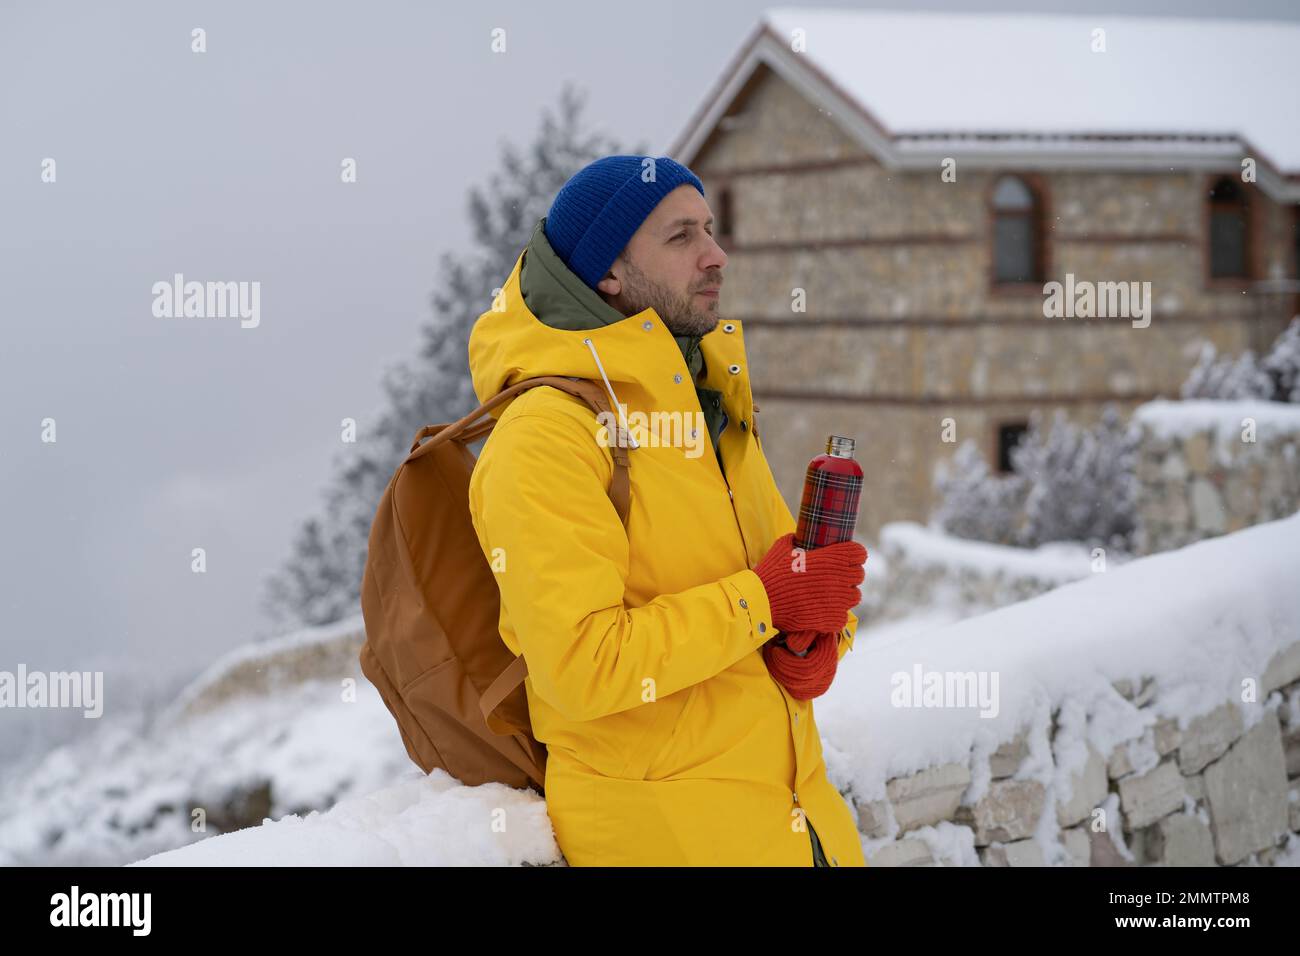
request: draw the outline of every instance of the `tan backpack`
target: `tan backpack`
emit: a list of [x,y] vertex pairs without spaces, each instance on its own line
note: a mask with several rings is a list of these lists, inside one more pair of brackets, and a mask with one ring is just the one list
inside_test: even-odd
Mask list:
[[[490,432],[497,421],[489,412],[529,388],[546,384],[582,399],[598,414],[611,411],[607,396],[594,381],[545,375],[515,383],[454,424],[426,425],[417,432],[408,457],[398,466],[383,495],[371,527],[361,595],[366,638],[360,653],[361,670],[376,688],[396,720],[409,757],[427,773],[437,766],[470,787],[495,780],[518,789],[528,785],[544,796],[546,746],[533,738],[523,682],[528,670],[522,655],[514,658],[499,634],[499,593],[495,577],[476,536],[468,505],[469,482],[476,460],[467,446]],[[615,467],[608,493],[621,519],[626,523],[630,497],[627,442],[610,441]]]

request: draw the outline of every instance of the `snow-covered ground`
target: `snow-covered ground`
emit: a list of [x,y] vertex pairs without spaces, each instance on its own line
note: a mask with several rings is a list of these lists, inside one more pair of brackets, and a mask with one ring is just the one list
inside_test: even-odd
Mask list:
[[[1261,676],[1273,653],[1300,639],[1300,589],[1294,585],[1300,560],[1300,514],[1110,569],[1018,604],[959,621],[955,611],[936,607],[917,617],[861,630],[831,690],[815,704],[830,779],[862,800],[882,797],[887,779],[973,753],[971,800],[988,785],[988,754],[1027,726],[1031,754],[1018,775],[1039,780],[1054,794],[1063,796],[1090,743],[1104,754],[1121,742],[1140,738],[1157,716],[1172,715],[1182,725],[1226,700],[1239,698],[1242,679]],[[337,681],[309,681],[265,697],[243,697],[140,736],[138,728],[106,725],[96,737],[57,751],[29,778],[7,788],[0,807],[0,863],[123,863],[135,860],[151,865],[283,864],[546,865],[561,861],[542,799],[498,784],[466,788],[439,771],[426,778],[409,763],[388,711],[368,684],[358,685],[356,703],[343,702]],[[996,712],[984,717],[971,709],[897,706],[897,679],[922,670],[996,674]],[[189,806],[216,807],[232,793],[253,793],[261,783],[273,797],[263,825],[215,836],[190,830]],[[946,860],[968,864],[976,861],[967,828],[941,825],[919,834]],[[1152,706],[1140,710],[1114,690],[1112,681],[1154,676],[1160,691]],[[1286,707],[1300,720],[1300,700],[1277,695],[1242,707],[1249,727],[1269,708]],[[1279,862],[1300,864],[1300,840],[1293,839]]]
[[561,859],[543,800],[531,791],[514,789],[499,783],[467,788],[440,769],[427,776],[414,766],[397,775],[398,782],[369,794],[344,800],[324,813],[313,811],[216,837],[188,847],[155,855],[134,865],[167,866],[222,866],[348,865],[371,866],[485,866],[557,864]]
[[[5,782],[0,798],[0,865],[117,865],[213,836],[221,816],[258,814],[260,799],[270,798],[260,811],[274,818],[299,810],[329,806],[340,797],[381,789],[411,767],[390,714],[370,684],[358,682],[355,702],[344,702],[338,681],[310,681],[280,689],[270,696],[244,696],[191,719],[145,727],[136,719],[115,721],[107,716],[90,735],[56,749],[29,773]],[[195,831],[194,806],[205,809],[206,829]]]
[[[1012,606],[954,624],[945,612],[861,632],[831,691],[815,705],[829,772],[834,784],[864,799],[883,798],[887,779],[975,753],[971,801],[989,784],[988,754],[1028,726],[1030,756],[1018,775],[1042,781],[1050,795],[1068,795],[1071,775],[1082,769],[1089,744],[1108,754],[1118,743],[1139,738],[1157,716],[1174,716],[1182,727],[1227,699],[1239,698],[1243,677],[1260,678],[1274,653],[1300,639],[1300,593],[1293,570],[1300,565],[1300,515],[1137,561]],[[378,793],[344,802],[328,813],[288,819],[146,860],[166,865],[293,861],[323,864],[390,862],[431,864],[550,863],[558,859],[541,799],[496,785],[465,789],[439,772],[426,780],[416,772]],[[996,713],[983,717],[968,709],[899,707],[895,695],[896,676],[921,669],[997,674]],[[943,857],[964,865],[977,863],[968,829],[942,824],[921,835]],[[1153,675],[1160,692],[1152,708],[1138,709],[1111,686],[1118,679],[1138,680]],[[1270,707],[1300,708],[1300,701],[1276,695],[1243,709],[1249,727]],[[1292,838],[1280,862],[1300,863],[1300,839]],[[1053,814],[1044,814],[1043,844],[1055,844]],[[1048,737],[1054,710],[1059,724]]]

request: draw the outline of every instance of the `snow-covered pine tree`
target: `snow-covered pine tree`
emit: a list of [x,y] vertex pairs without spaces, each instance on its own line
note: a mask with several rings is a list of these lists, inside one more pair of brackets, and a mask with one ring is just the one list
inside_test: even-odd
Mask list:
[[1024,480],[1015,474],[1003,476],[993,475],[974,441],[967,439],[955,451],[950,461],[937,463],[934,471],[933,484],[937,505],[932,514],[933,523],[946,533],[958,537],[1005,544],[1014,544],[1025,490]]
[[555,194],[573,173],[598,157],[624,151],[612,138],[584,130],[581,115],[583,100],[571,86],[563,88],[558,114],[544,111],[537,135],[524,154],[508,143],[502,146],[501,170],[490,177],[487,188],[471,188],[468,201],[474,245],[458,255],[443,254],[442,276],[432,297],[433,317],[421,330],[422,344],[415,361],[389,368],[382,381],[386,405],[369,430],[362,429],[355,444],[338,459],[326,487],[324,512],[302,523],[284,566],[268,578],[262,606],[277,633],[298,627],[323,625],[359,612],[361,584],[370,526],[382,494],[415,433],[423,424],[458,420],[478,405],[467,366],[468,338],[474,322],[488,308]]
[[1271,380],[1273,389],[1272,398],[1276,401],[1295,403],[1300,403],[1300,315],[1296,315],[1275,341],[1266,357],[1261,361],[1261,369]]

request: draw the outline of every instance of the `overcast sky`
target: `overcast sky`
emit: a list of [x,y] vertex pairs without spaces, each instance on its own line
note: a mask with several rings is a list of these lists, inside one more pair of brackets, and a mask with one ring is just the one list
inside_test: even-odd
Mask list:
[[[738,0],[663,0],[658,3],[396,3],[45,3],[0,1],[0,658],[0,670],[104,670],[113,705],[174,683],[266,628],[258,609],[264,578],[284,561],[296,526],[316,509],[333,460],[341,453],[340,419],[374,422],[383,370],[416,347],[441,255],[466,240],[465,192],[496,168],[501,141],[529,142],[541,109],[554,106],[566,80],[588,92],[588,122],[623,142],[665,151],[768,4]],[[242,329],[238,319],[162,319],[152,315],[153,284],[178,272],[191,279],[261,282],[260,325]],[[1295,1],[1112,2],[906,4],[910,8],[1300,18]],[[62,715],[0,710],[0,759],[22,745],[37,717],[43,730],[85,726]],[[338,182],[343,157],[357,158],[358,184]],[[194,547],[206,548],[207,573],[190,572]],[[193,28],[206,29],[207,53],[190,52]],[[489,49],[494,27],[506,28],[506,54]],[[40,182],[44,159],[56,160],[57,182]],[[56,421],[57,443],[40,441],[45,418]]]

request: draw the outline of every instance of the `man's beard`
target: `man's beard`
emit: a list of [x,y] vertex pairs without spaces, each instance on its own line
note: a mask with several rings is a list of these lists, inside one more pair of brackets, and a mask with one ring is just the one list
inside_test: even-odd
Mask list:
[[640,270],[629,260],[625,260],[626,273],[620,298],[627,309],[626,314],[633,315],[652,307],[674,335],[703,335],[713,330],[719,321],[718,313],[714,308],[696,309],[693,304],[696,296],[679,294],[663,283],[654,280]]

